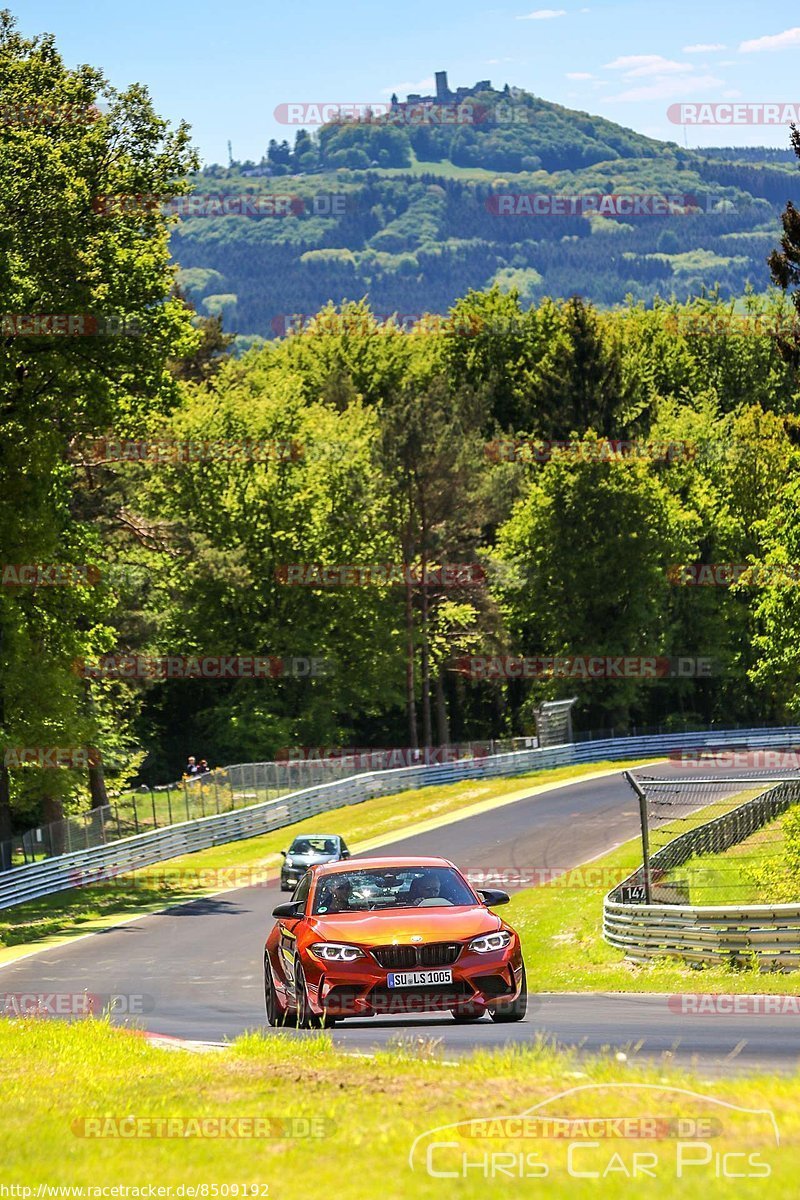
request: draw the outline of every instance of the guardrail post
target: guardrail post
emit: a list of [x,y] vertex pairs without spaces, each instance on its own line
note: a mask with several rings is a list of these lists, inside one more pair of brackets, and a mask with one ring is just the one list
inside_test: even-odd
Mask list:
[[650,860],[647,802],[647,795],[633,775],[628,771],[624,771],[623,776],[637,795],[639,803],[644,881],[645,893],[645,903],[649,905],[652,901],[652,894]]
[[213,780],[215,796],[215,801],[217,816],[220,812],[218,784],[216,771],[213,776]]
[[171,795],[170,786],[167,784],[166,789],[168,810],[169,824],[172,825],[173,823],[173,818],[171,804]]
[[137,836],[139,832],[138,813],[138,808],[136,800],[136,792],[131,792],[134,820],[134,824]]
[[183,787],[187,821],[191,820],[190,813],[190,809],[188,796],[188,792],[187,781],[185,777],[183,780]]

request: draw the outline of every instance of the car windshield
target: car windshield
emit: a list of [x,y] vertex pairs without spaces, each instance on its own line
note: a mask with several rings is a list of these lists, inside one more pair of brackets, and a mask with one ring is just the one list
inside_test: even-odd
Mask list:
[[335,839],[322,837],[295,838],[288,853],[295,855],[332,854],[338,853]]
[[353,870],[324,877],[317,882],[312,913],[322,915],[327,913],[423,907],[464,906],[477,904],[476,898],[463,879],[454,869],[445,867],[404,867],[396,868]]

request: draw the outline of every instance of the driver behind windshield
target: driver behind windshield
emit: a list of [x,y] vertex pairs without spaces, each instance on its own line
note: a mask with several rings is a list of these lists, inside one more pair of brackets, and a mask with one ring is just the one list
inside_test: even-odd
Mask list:
[[352,891],[350,882],[346,879],[336,879],[326,887],[323,899],[323,907],[329,912],[335,913],[349,910]]
[[418,905],[425,900],[437,898],[441,895],[441,890],[440,881],[437,875],[432,874],[428,874],[422,877],[418,877],[413,880],[409,889],[409,899],[412,904]]

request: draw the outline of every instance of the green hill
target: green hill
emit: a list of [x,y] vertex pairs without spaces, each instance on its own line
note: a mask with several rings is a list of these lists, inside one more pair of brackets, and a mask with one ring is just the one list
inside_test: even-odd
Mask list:
[[[463,101],[458,121],[428,121],[410,110],[325,125],[314,135],[298,130],[294,146],[272,142],[262,165],[209,166],[196,179],[199,196],[258,198],[263,209],[276,194],[284,199],[280,215],[215,215],[213,201],[202,215],[183,218],[172,239],[183,286],[200,311],[223,314],[226,328],[242,335],[274,336],[327,303],[367,297],[375,313],[403,313],[407,324],[420,311],[444,312],[470,288],[517,287],[527,304],[542,297],[578,294],[606,307],[622,303],[628,294],[648,304],[658,294],[684,298],[716,285],[723,296],[739,295],[748,284],[760,292],[767,286],[766,256],[778,238],[779,214],[790,197],[800,204],[800,178],[794,165],[753,150],[700,153],[646,137],[602,118],[564,108],[526,93],[481,91]],[[580,211],[569,197],[637,195],[660,211]],[[537,214],[511,196],[561,197],[539,202],[556,210]],[[683,198],[667,206],[663,197]]]

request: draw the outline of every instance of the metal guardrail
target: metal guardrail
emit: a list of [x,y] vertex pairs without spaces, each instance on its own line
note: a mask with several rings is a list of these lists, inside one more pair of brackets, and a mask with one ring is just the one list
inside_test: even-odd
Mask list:
[[[676,750],[713,746],[784,745],[791,739],[800,740],[800,728],[790,727],[770,731],[738,730],[656,735],[584,742],[438,764],[367,773],[311,787],[233,811],[196,819],[104,845],[79,850],[0,873],[0,909],[117,875],[212,846],[252,837],[340,807],[406,790],[467,780],[513,776],[564,765],[646,757]],[[273,764],[241,764],[226,768],[232,787],[247,788],[259,769]]]
[[367,772],[506,753],[535,747],[536,738],[518,738],[410,751],[354,751],[331,757],[304,757],[215,768],[170,784],[129,789],[106,805],[79,812],[33,828],[0,842],[0,871],[79,850],[107,845],[131,836],[251,805],[294,793],[302,789]]
[[[630,961],[644,962],[671,956],[692,962],[742,966],[755,959],[761,969],[800,969],[800,904],[746,905],[693,905],[670,903],[641,904],[622,901],[623,889],[643,884],[643,866],[609,892],[604,900],[603,933],[605,941],[624,951]],[[772,784],[766,791],[731,810],[675,837],[650,858],[652,878],[700,855],[720,853],[743,840],[800,801],[800,778]]]

